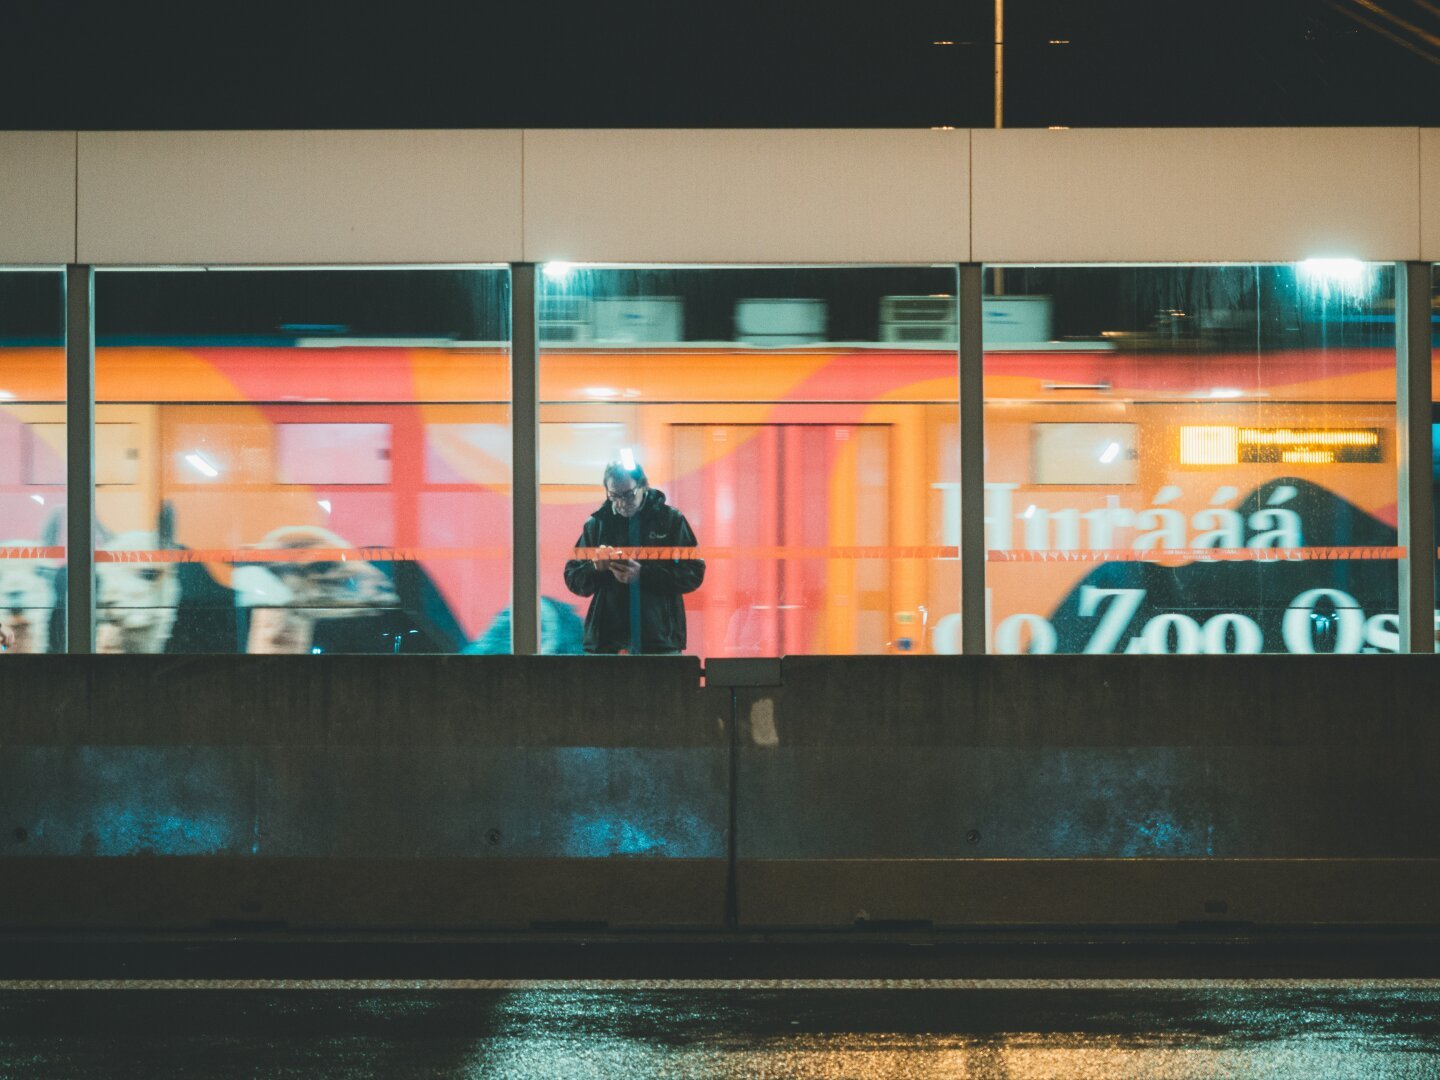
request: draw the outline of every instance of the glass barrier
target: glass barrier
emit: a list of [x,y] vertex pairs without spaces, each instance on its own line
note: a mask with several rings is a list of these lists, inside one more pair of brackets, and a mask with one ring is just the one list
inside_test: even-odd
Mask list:
[[954,267],[782,268],[584,267],[550,263],[539,274],[540,506],[542,645],[543,652],[681,652],[718,657],[959,651],[956,275]]
[[65,589],[66,409],[64,272],[49,270],[0,270],[0,524],[0,654],[64,652],[65,626],[62,601]]
[[97,271],[96,278],[97,649],[102,652],[354,653],[507,651],[510,572],[509,277],[504,267],[436,270]]
[[1342,260],[1313,260],[1293,265],[987,268],[984,306],[986,455],[987,632],[990,651],[1000,653],[1392,653],[1398,646],[1394,266]]
[[[1436,518],[1436,525],[1440,526],[1440,263],[1432,266],[1431,307],[1431,324],[1432,442],[1432,458],[1431,469],[1433,488],[1432,513]],[[1435,624],[1437,651],[1440,651],[1440,548],[1436,550],[1437,559],[1435,581]],[[1440,538],[1440,528],[1436,528],[1435,535]]]

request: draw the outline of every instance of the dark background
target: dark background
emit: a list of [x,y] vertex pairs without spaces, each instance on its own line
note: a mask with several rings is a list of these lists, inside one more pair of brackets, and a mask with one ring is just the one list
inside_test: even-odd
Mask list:
[[[826,0],[629,0],[525,3],[328,0],[163,3],[86,0],[5,0],[0,5],[0,129],[375,128],[657,126],[992,126],[994,0],[898,0],[844,4]],[[1440,125],[1440,10],[1428,0],[1205,0],[1006,0],[1005,126]]]
[[[85,0],[0,0],[0,129],[148,129],[679,126],[988,127],[994,123],[994,0],[901,0],[848,4],[810,0],[633,0],[527,3],[292,0],[288,3],[170,3]],[[1440,2],[1428,0],[1005,0],[1005,126],[1440,125]],[[187,337],[285,337],[292,323],[329,325],[336,334],[446,336],[483,341],[506,336],[504,286],[497,276],[453,271],[364,274],[100,275],[96,327],[102,341]],[[1054,296],[1057,335],[1093,336],[1105,330],[1146,331],[1166,309],[1237,308],[1254,311],[1256,339],[1291,342],[1303,304],[1286,269],[1116,268],[1076,273],[1008,271],[1004,291]],[[881,295],[950,291],[945,270],[884,270],[602,274],[577,285],[601,294],[683,296],[688,339],[725,339],[739,297],[818,296],[830,302],[832,340],[872,339]],[[59,341],[63,301],[56,276],[0,274],[0,338]]]

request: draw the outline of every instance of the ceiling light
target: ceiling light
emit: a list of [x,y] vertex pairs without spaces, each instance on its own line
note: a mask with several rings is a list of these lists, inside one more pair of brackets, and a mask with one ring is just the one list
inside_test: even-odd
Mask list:
[[208,478],[218,477],[219,473],[218,469],[204,458],[199,452],[186,453],[184,460],[193,468]]

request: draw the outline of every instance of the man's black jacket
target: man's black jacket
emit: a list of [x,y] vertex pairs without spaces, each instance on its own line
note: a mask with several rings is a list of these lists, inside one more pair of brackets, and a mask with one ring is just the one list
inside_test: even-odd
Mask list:
[[[590,560],[569,560],[563,573],[567,587],[576,595],[592,597],[583,627],[585,652],[611,653],[631,647],[631,589],[638,589],[642,652],[682,651],[686,645],[686,619],[682,595],[694,591],[703,581],[706,566],[700,559],[642,560],[638,582],[629,586],[620,583],[609,570],[597,571]],[[697,540],[682,513],[666,504],[663,492],[649,487],[642,508],[629,520],[614,512],[607,500],[585,523],[577,547],[695,547]]]

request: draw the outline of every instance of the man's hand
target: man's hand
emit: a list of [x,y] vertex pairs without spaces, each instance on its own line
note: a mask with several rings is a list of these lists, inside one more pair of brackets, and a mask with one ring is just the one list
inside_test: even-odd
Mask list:
[[594,569],[601,572],[612,570],[611,555],[617,550],[603,545],[596,548],[596,556],[593,560]]
[[610,562],[610,570],[619,583],[629,585],[640,577],[641,565],[638,561],[630,559],[619,561]]
[[11,629],[3,625],[0,625],[0,647],[8,648],[14,645],[15,641],[15,635]]

